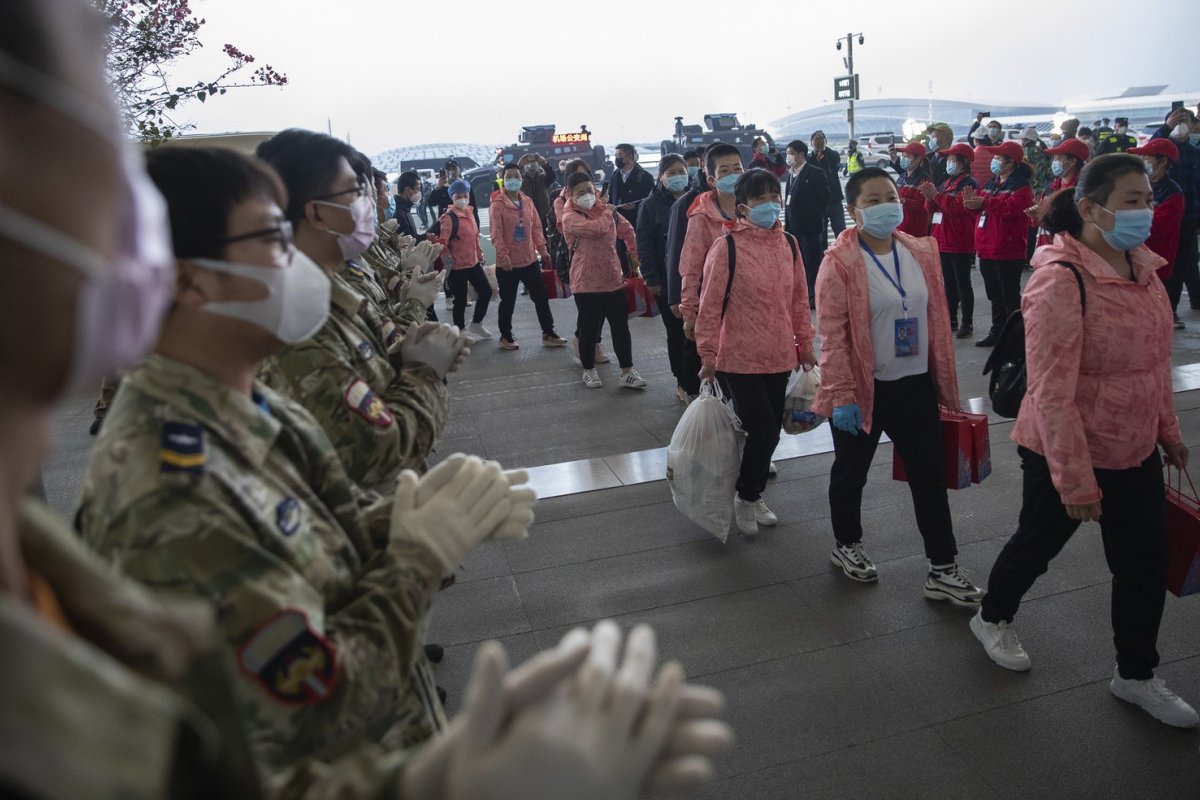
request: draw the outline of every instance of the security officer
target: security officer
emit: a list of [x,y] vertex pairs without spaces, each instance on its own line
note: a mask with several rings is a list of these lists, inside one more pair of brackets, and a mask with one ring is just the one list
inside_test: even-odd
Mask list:
[[847,148],[847,155],[845,164],[842,172],[843,176],[851,175],[863,169],[865,165],[862,154],[858,149],[857,142],[853,140],[849,140]]
[[1119,117],[1114,119],[1115,129],[1110,129],[1106,126],[1100,128],[1097,133],[1098,145],[1095,155],[1102,155],[1117,152],[1125,152],[1137,146],[1137,139],[1128,133],[1128,118]]

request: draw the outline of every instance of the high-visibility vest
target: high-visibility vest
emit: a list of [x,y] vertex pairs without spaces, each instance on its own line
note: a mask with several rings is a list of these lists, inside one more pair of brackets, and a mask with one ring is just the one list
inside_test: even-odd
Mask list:
[[856,173],[864,168],[861,152],[856,151],[847,156],[847,172],[850,174]]

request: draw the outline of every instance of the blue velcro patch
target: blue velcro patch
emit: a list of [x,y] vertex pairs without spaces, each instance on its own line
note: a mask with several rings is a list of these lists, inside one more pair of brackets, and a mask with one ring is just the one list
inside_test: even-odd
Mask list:
[[291,536],[298,529],[301,519],[301,510],[297,501],[291,497],[287,497],[278,504],[276,511],[277,527],[286,536]]
[[373,353],[373,349],[368,341],[362,340],[355,347],[363,359],[371,360]]
[[206,460],[204,451],[203,426],[172,422],[168,422],[163,425],[160,453],[160,468],[162,472],[203,474]]

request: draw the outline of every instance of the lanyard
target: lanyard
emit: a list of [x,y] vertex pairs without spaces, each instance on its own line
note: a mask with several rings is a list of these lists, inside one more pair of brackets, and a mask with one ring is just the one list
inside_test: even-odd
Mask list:
[[899,293],[902,301],[903,310],[907,313],[907,294],[902,285],[902,280],[896,244],[894,238],[892,242],[892,252],[896,273],[895,280],[870,248],[860,238],[860,246],[871,258],[880,271]]

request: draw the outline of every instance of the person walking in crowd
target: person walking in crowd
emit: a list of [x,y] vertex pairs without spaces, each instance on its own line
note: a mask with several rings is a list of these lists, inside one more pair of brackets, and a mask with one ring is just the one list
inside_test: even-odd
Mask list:
[[1110,689],[1116,697],[1139,706],[1166,725],[1196,727],[1198,714],[1153,674],[1159,662],[1157,640],[1164,604],[1167,549],[1162,448],[1168,464],[1182,471],[1190,459],[1174,409],[1171,379],[1171,320],[1163,286],[1154,272],[1165,262],[1143,245],[1152,228],[1152,190],[1139,157],[1115,154],[1097,157],[1081,173],[1077,191],[1056,193],[1045,223],[1056,239],[1035,254],[1034,269],[1022,302],[1026,333],[1027,390],[1012,434],[1022,461],[1023,495],[1017,530],[1001,551],[991,571],[986,595],[970,627],[991,659],[1008,670],[1029,671],[1032,662],[1011,627],[1021,600],[1083,521],[1099,521],[1106,558],[1113,575],[1111,603],[1116,662]]
[[734,189],[740,176],[744,172],[740,152],[736,146],[720,142],[710,147],[706,154],[706,173],[710,190],[697,196],[686,211],[687,224],[683,234],[683,243],[678,260],[680,279],[680,307],[686,337],[695,340],[694,331],[698,311],[704,264],[714,241],[725,233],[727,224],[736,220],[736,201]]
[[515,350],[519,348],[512,330],[512,318],[518,287],[524,285],[535,308],[542,331],[542,344],[547,347],[564,347],[567,341],[556,334],[540,264],[551,265],[536,204],[522,190],[521,168],[516,164],[509,164],[502,170],[503,190],[492,193],[489,209],[490,239],[496,251],[496,273],[500,297],[498,319],[500,334],[499,346],[505,350]]
[[689,179],[689,189],[703,185],[700,183],[701,177],[703,156],[701,152],[694,150],[684,151],[683,157],[687,167],[687,172]]
[[1173,310],[1177,309],[1185,284],[1188,292],[1190,305],[1193,310],[1200,310],[1200,256],[1197,245],[1197,235],[1200,224],[1200,120],[1190,109],[1180,108],[1167,115],[1164,125],[1153,135],[1152,139],[1168,139],[1175,144],[1178,152],[1178,159],[1171,167],[1170,176],[1180,187],[1184,195],[1185,209],[1180,228],[1179,245],[1173,261],[1173,272],[1167,287]]
[[637,250],[642,276],[650,292],[654,295],[667,335],[667,351],[672,374],[677,381],[676,394],[681,402],[687,403],[699,394],[698,360],[685,357],[687,340],[683,332],[682,320],[673,313],[669,301],[666,276],[666,251],[671,206],[686,193],[691,181],[684,157],[672,154],[661,158],[658,165],[658,179],[654,191],[640,204],[636,228]]
[[798,242],[804,267],[808,301],[811,308],[815,299],[815,282],[823,251],[821,243],[828,206],[829,183],[827,174],[821,169],[808,163],[808,147],[802,140],[794,140],[787,145],[786,158],[789,170],[786,175],[785,218],[784,230]]
[[435,220],[443,215],[452,205],[452,199],[450,195],[449,188],[454,181],[458,179],[461,173],[458,163],[454,159],[450,159],[445,162],[443,170],[439,173],[437,185],[427,198],[429,204],[434,211]]
[[[637,150],[632,144],[624,143],[617,145],[614,164],[616,168],[608,185],[608,202],[616,208],[618,213],[632,226],[636,225],[639,204],[654,190],[655,180],[638,162]],[[622,266],[623,274],[630,275],[631,263],[625,243],[618,238],[617,250]]]
[[1021,275],[1027,263],[1025,259],[1029,221],[1026,213],[1033,201],[1029,167],[1023,163],[1024,151],[1019,143],[1011,141],[992,147],[983,147],[984,151],[992,155],[990,166],[992,177],[978,194],[971,188],[963,190],[963,206],[976,217],[975,244],[987,297],[991,306],[991,326],[986,336],[975,343],[982,347],[993,347],[1005,322],[1020,305]]
[[628,323],[623,275],[615,246],[617,237],[623,238],[630,253],[634,274],[638,269],[636,236],[633,227],[611,206],[597,201],[595,188],[590,176],[577,173],[569,177],[567,187],[568,197],[562,219],[563,232],[573,252],[570,269],[571,285],[578,312],[579,348],[583,369],[583,384],[589,388],[601,388],[603,384],[595,368],[595,345],[603,319],[608,321],[621,373],[619,384],[622,388],[641,389],[648,385],[633,366],[632,346]]
[[780,226],[781,186],[777,178],[767,170],[753,169],[740,176],[734,188],[737,220],[728,234],[716,239],[706,257],[695,336],[702,363],[699,378],[718,381],[731,400],[746,436],[734,499],[735,522],[743,535],[756,536],[759,525],[774,526],[779,521],[761,497],[767,483],[772,456],[779,441],[789,377],[795,368],[812,368],[817,363],[812,351],[813,329],[809,314],[807,281],[798,243]]
[[[490,340],[493,334],[482,325],[493,293],[483,268],[483,253],[479,241],[479,229],[470,204],[471,188],[465,180],[457,179],[449,187],[452,205],[439,219],[436,240],[445,246],[442,256],[443,265],[450,269],[447,281],[454,298],[453,313],[454,325],[464,329],[477,340]],[[475,290],[476,298],[472,321],[468,327],[464,324],[468,293],[468,285]]]
[[764,169],[779,177],[783,175],[787,169],[783,157],[778,151],[774,144],[763,137],[756,137],[752,144],[753,155],[750,167]]
[[817,316],[821,345],[821,382],[812,409],[831,420],[835,455],[829,483],[829,498],[835,545],[830,559],[851,581],[872,582],[878,580],[878,570],[864,549],[861,509],[863,491],[881,433],[888,433],[903,463],[930,568],[923,590],[925,598],[967,606],[977,604],[982,594],[959,568],[946,488],[939,405],[954,410],[960,409],[954,351],[936,244],[931,238],[912,237],[898,230],[903,212],[895,183],[886,171],[871,166],[851,177],[846,186],[847,208],[857,227],[846,231],[828,252],[817,282]]
[[423,227],[426,229],[431,225],[434,218],[429,203],[429,198],[435,187],[434,182],[427,177],[422,177],[419,183],[420,195],[416,205],[416,212],[421,221]]
[[903,209],[903,220],[898,230],[911,236],[922,237],[929,235],[930,215],[921,187],[926,184],[933,185],[933,176],[930,168],[925,145],[917,139],[896,149],[893,164],[898,176],[896,182]]
[[[413,215],[414,208],[420,208],[426,201],[419,174],[414,170],[410,170],[401,173],[397,179],[397,191],[394,198],[395,204],[395,210],[394,217],[398,222],[396,234],[411,236],[415,242],[425,241],[426,233],[417,231]],[[428,228],[428,222],[423,222],[424,227]]]
[[551,190],[556,181],[553,169],[543,156],[533,153],[527,153],[518,160],[517,165],[520,171],[521,181],[520,191],[532,200],[543,229],[543,235],[547,237],[554,231],[554,220]]
[[[563,186],[553,203],[556,222],[559,233],[566,237],[562,225],[570,196],[568,185],[570,176],[577,174],[587,175],[590,180],[593,175],[591,167],[582,159],[577,158],[567,162],[563,170]],[[593,364],[605,364],[610,362],[610,357],[604,349],[601,341],[603,334],[604,319],[602,318],[597,332],[593,360]],[[577,317],[576,328],[572,343],[572,352],[582,365],[582,359],[580,355],[580,334]],[[596,200],[602,204],[607,204],[608,194],[602,191]],[[564,239],[565,246],[570,250],[572,242]]]
[[[826,173],[828,184],[828,203],[826,215],[833,239],[837,239],[845,228],[844,211],[842,205],[844,197],[840,177],[841,167],[838,152],[827,147],[827,138],[823,131],[817,130],[810,137],[810,150],[807,159],[812,165],[821,169]],[[829,246],[830,238],[823,227],[822,236],[822,251]]]
[[947,178],[935,189],[931,183],[924,183],[919,186],[931,215],[932,236],[937,243],[940,256],[951,330],[957,332],[957,339],[967,339],[973,335],[974,290],[971,281],[971,271],[975,256],[974,231],[977,219],[962,205],[965,189],[977,190],[977,185],[969,170],[974,155],[971,146],[962,143],[952,146],[943,153]]

